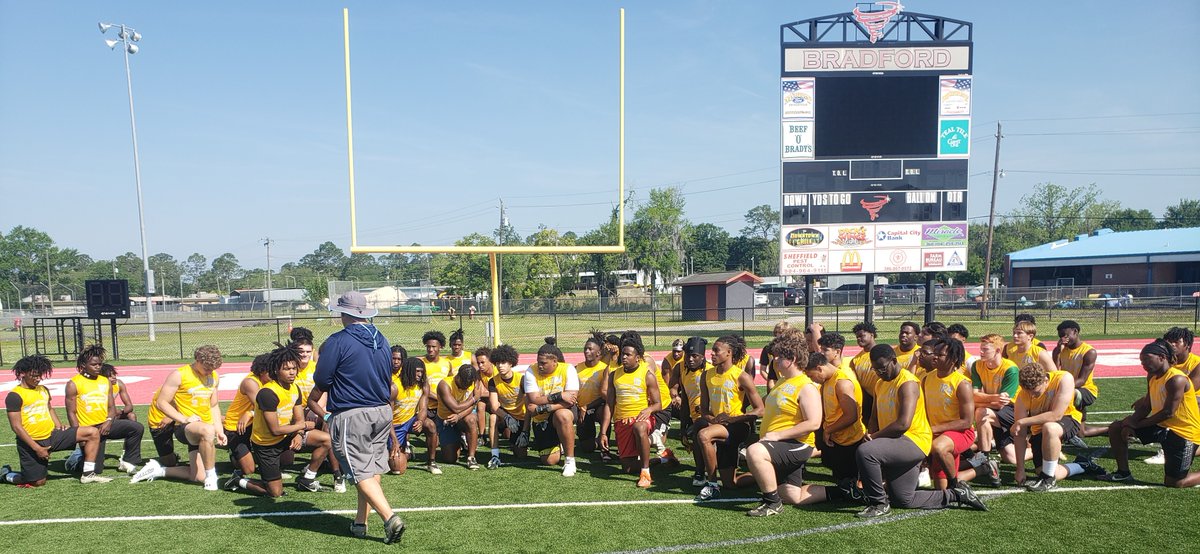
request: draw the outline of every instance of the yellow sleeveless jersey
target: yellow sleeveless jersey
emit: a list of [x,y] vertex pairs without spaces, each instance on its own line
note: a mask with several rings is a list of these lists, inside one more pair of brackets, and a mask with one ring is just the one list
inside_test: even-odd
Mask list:
[[[254,400],[242,393],[240,384],[233,400],[226,411],[223,423],[223,428],[227,431],[236,431],[238,422],[242,415],[248,411],[254,412]],[[251,372],[246,378],[254,381],[260,389],[263,385],[262,380]]]
[[680,370],[681,385],[687,397],[690,416],[694,422],[700,418],[701,392],[701,382],[703,378],[713,367],[710,362],[705,361],[705,368],[694,371],[688,371],[686,366],[682,366]]
[[1006,357],[1011,360],[1020,368],[1024,367],[1032,363],[1039,363],[1040,354],[1046,350],[1039,345],[1031,344],[1025,352],[1021,353],[1016,350],[1015,344],[1012,344],[1013,348],[1010,354],[1008,346],[1005,347]]
[[743,411],[743,391],[738,380],[744,370],[734,365],[723,373],[719,373],[715,367],[705,371],[705,381],[708,387],[709,399],[709,411],[712,416],[727,414],[731,416],[741,415]]
[[1007,391],[1004,386],[1004,382],[1008,377],[1011,383],[1018,383],[1019,370],[1014,362],[1006,358],[1001,358],[1001,364],[996,368],[989,368],[983,359],[977,360],[972,367],[972,375],[973,387],[977,384],[977,388],[988,394],[1000,394],[1008,391],[1010,398],[1010,403],[1014,401],[1020,385],[1013,386]]
[[1200,356],[1190,352],[1187,358],[1184,362],[1172,366],[1172,369],[1177,369],[1189,376],[1196,371],[1197,367],[1200,367]]
[[148,426],[152,429],[156,429],[162,427],[164,423],[169,423],[165,415],[156,405],[158,396],[161,389],[157,389],[153,394],[148,411],[147,422]]
[[460,366],[473,364],[472,363],[471,355],[465,351],[459,356],[450,356],[442,357],[449,363],[449,367],[456,371]]
[[[1085,354],[1094,348],[1084,341],[1078,348],[1070,349],[1064,346],[1060,351],[1057,363],[1059,369],[1070,373],[1073,378],[1078,378],[1083,366],[1083,359]],[[1089,375],[1082,388],[1086,389],[1094,395],[1098,397],[1098,389],[1093,380],[1094,372]]]
[[919,396],[917,400],[910,426],[904,433],[927,456],[931,447],[932,435],[926,413],[923,395],[920,384],[914,375],[907,370],[902,369],[897,377],[891,381],[885,381],[881,379],[876,390],[875,410],[877,414],[879,429],[885,428],[897,419],[899,414],[899,389],[905,382],[916,382]]
[[108,417],[108,403],[110,396],[110,381],[101,374],[94,379],[90,379],[81,374],[77,374],[69,380],[76,385],[76,417],[80,426],[93,426],[104,422]]
[[607,365],[597,361],[593,366],[589,367],[583,362],[574,365],[579,378],[580,386],[577,404],[582,408],[603,397],[607,392],[601,389],[604,373],[607,369]]
[[[920,349],[920,345],[914,344],[913,348],[908,351],[903,351],[899,345],[894,345],[893,348],[897,358],[897,362],[900,368],[904,369],[908,369],[916,356]],[[869,352],[868,354],[868,363],[869,361]]]
[[[467,400],[473,394],[476,382],[472,382],[466,389],[459,388],[454,379],[446,381],[450,390],[450,395],[456,402],[461,403]],[[454,414],[444,403],[439,402],[437,409],[438,417],[444,419]]]
[[[278,382],[270,381],[260,389],[260,395],[267,391],[278,399],[278,403],[274,411],[280,426],[284,426],[293,424],[294,408],[300,401],[300,391],[294,384],[286,390]],[[274,445],[285,439],[287,435],[276,435],[272,434],[266,422],[265,417],[266,410],[261,409],[256,405],[252,426],[251,441],[255,444],[262,446],[269,446]]]
[[33,440],[38,441],[48,439],[51,435],[55,428],[54,422],[50,414],[50,392],[44,385],[39,385],[34,389],[27,388],[23,385],[19,384],[10,392],[19,396],[21,400],[21,425]]
[[418,383],[409,388],[404,387],[401,380],[398,375],[393,375],[392,381],[397,390],[397,397],[393,404],[393,425],[401,425],[406,423],[414,417],[422,395],[423,395],[423,389]]
[[957,388],[967,378],[957,371],[953,371],[945,378],[940,377],[936,371],[927,374],[922,380],[922,387],[927,416],[930,425],[935,426],[959,419],[959,402],[956,394]]
[[[564,392],[567,384],[569,364],[559,362],[554,371],[547,375],[542,375],[535,367],[531,367],[529,371],[534,372],[533,375],[539,390],[548,397],[551,394]],[[551,415],[548,413],[533,416],[533,421],[539,423],[546,421]]]
[[850,364],[861,387],[861,391],[864,391],[873,396],[876,387],[880,379],[872,367],[868,350],[864,350],[851,359]]
[[[1028,408],[1028,415],[1033,416],[1041,414],[1050,410],[1058,393],[1060,384],[1063,379],[1072,380],[1071,375],[1064,371],[1051,371],[1049,375],[1049,381],[1045,393],[1036,398],[1028,391],[1022,387],[1018,395],[1018,399],[1024,397],[1025,403]],[[1065,415],[1070,417],[1078,423],[1082,423],[1082,413],[1075,408],[1072,401],[1068,401]],[[1030,427],[1030,434],[1040,434],[1042,425],[1034,425]],[[1074,389],[1072,386],[1072,395]]]
[[621,420],[635,417],[648,407],[647,378],[648,370],[640,365],[632,371],[627,371],[623,368],[612,373],[612,381],[615,392],[614,420]]
[[[1017,349],[1017,345],[1014,341],[1009,343],[1005,344],[1003,351],[1003,357],[1016,361],[1015,357]],[[1044,349],[1043,342],[1035,337],[1031,339],[1031,347],[1034,346]],[[1019,368],[1022,364],[1018,364]]]
[[850,370],[839,368],[835,375],[821,385],[821,390],[824,416],[823,428],[827,429],[843,417],[843,412],[837,396],[836,385],[838,381],[847,381],[853,386],[853,396],[858,409],[855,422],[850,426],[829,435],[830,440],[838,445],[849,446],[861,441],[866,432],[866,428],[862,420],[863,390],[856,375]]
[[420,358],[424,361],[426,369],[426,380],[428,384],[430,392],[430,396],[427,400],[427,407],[430,409],[436,409],[438,405],[437,391],[438,384],[448,378],[452,378],[454,373],[447,357],[439,356],[437,360],[431,362],[426,358]]
[[660,398],[660,409],[665,410],[670,401],[670,392],[669,377],[671,369],[674,366],[668,360],[668,369],[667,376],[664,376],[661,368],[661,364],[653,364],[649,367],[653,368],[659,390]]
[[121,386],[120,387],[120,381],[113,379],[110,382],[112,392],[112,396],[116,399],[119,399],[120,390]]
[[519,420],[524,418],[526,414],[526,407],[521,395],[521,385],[524,374],[514,371],[512,373],[512,377],[510,381],[505,381],[497,371],[496,375],[491,378],[491,387],[496,390],[500,407],[515,418]]
[[[814,385],[810,378],[803,373],[779,382],[768,394],[764,402],[764,412],[761,429],[762,433],[786,430],[803,421],[810,414],[804,414],[798,399],[803,388]],[[803,443],[815,447],[815,433],[810,432],[797,439]]]
[[1175,413],[1169,418],[1160,422],[1159,426],[1167,428],[1186,440],[1195,443],[1200,443],[1200,408],[1197,403],[1197,396],[1193,384],[1182,371],[1171,367],[1163,376],[1149,379],[1148,385],[1151,407],[1150,417],[1164,409],[1166,398],[1166,382],[1174,376],[1183,376],[1187,382],[1185,392]]
[[301,394],[301,405],[307,404],[308,399],[315,384],[313,379],[316,366],[315,358],[310,360],[306,366],[299,371],[293,384],[298,388]]
[[212,416],[210,403],[213,396],[217,391],[219,376],[216,371],[212,372],[206,380],[202,382],[195,374],[190,365],[184,365],[177,370],[181,377],[181,382],[173,398],[175,408],[187,418],[194,415],[199,417],[205,423],[214,423]]

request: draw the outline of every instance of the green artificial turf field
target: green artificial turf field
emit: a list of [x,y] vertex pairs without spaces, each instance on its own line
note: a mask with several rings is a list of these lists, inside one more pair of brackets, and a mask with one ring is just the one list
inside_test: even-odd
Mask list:
[[[1138,445],[1131,448],[1136,483],[1113,485],[1082,476],[1062,482],[1058,491],[1040,494],[1021,492],[1011,486],[1012,467],[1002,466],[1005,484],[998,488],[975,486],[990,505],[990,512],[895,510],[893,515],[870,526],[852,516],[860,507],[840,503],[787,509],[779,516],[754,520],[743,513],[757,503],[755,489],[725,489],[723,502],[693,504],[690,455],[679,468],[655,468],[655,483],[648,491],[635,488],[635,477],[581,456],[579,475],[569,479],[529,458],[495,470],[468,471],[461,465],[442,464],[446,474],[434,477],[423,470],[424,447],[417,446],[418,460],[404,476],[384,476],[384,490],[409,526],[401,545],[407,551],[602,552],[692,545],[698,550],[722,552],[745,548],[864,552],[924,550],[938,552],[1090,551],[1115,547],[1125,551],[1189,551],[1198,537],[1192,516],[1200,507],[1200,491],[1161,488],[1162,468],[1139,461],[1154,452]],[[384,549],[380,519],[371,519],[370,540],[354,540],[346,533],[355,504],[355,493],[299,492],[287,481],[287,495],[275,501],[236,493],[203,491],[199,484],[163,481],[132,485],[113,469],[120,441],[110,443],[107,476],[118,477],[113,483],[84,485],[61,473],[66,451],[52,455],[50,483],[36,490],[0,485],[0,551],[28,552],[102,548],[114,551],[222,551]],[[1089,416],[1095,423],[1120,418],[1144,389],[1143,378],[1100,379],[1101,396]],[[17,464],[11,431],[0,432],[0,464]],[[829,473],[814,462],[806,476],[814,482],[829,482]],[[220,474],[229,475],[226,452],[218,451]],[[1103,455],[1099,462],[1111,470],[1114,461]],[[1098,449],[1107,439],[1093,438],[1088,442]],[[329,488],[332,479],[325,473],[321,482]],[[144,450],[154,453],[147,434]],[[679,446],[674,433],[670,445]]]

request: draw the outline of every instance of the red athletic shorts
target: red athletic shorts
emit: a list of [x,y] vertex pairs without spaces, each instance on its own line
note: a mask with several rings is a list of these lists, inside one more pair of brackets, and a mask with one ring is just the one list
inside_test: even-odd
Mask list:
[[619,420],[615,423],[618,451],[619,458],[638,458],[640,455],[636,438],[635,418],[628,418]]
[[[963,431],[948,431],[934,436],[935,440],[938,436],[945,436],[950,438],[953,443],[954,464],[956,469],[959,463],[959,456],[964,452],[968,450],[975,441],[976,434],[973,428],[969,428]],[[935,479],[948,477],[945,470],[936,456],[931,456],[929,465],[930,477]]]

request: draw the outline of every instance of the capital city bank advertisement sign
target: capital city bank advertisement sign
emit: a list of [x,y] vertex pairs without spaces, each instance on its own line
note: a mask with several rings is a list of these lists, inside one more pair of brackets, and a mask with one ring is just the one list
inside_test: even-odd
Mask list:
[[956,247],[967,246],[967,223],[939,223],[922,225],[921,240],[921,246],[926,248],[933,247]]

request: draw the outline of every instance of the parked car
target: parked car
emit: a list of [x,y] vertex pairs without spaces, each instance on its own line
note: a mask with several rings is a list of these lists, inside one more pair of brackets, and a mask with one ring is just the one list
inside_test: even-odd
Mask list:
[[762,307],[769,306],[770,298],[768,294],[756,292],[754,295],[754,307]]
[[805,294],[803,290],[795,287],[779,286],[765,286],[757,289],[756,293],[766,294],[768,297],[768,302],[770,306],[782,306],[803,304],[805,300]]
[[835,289],[827,291],[822,295],[822,303],[830,305],[861,304],[865,301],[866,284],[843,284]]

